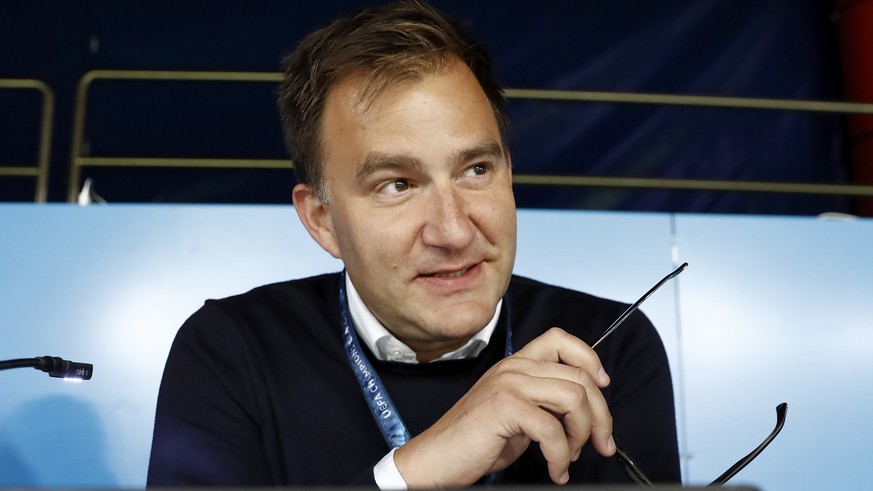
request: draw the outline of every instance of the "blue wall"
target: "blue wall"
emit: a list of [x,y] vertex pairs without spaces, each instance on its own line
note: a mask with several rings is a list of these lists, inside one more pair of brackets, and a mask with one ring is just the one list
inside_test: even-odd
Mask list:
[[[734,481],[754,484],[768,491],[803,489],[867,489],[867,465],[873,454],[865,431],[873,406],[873,260],[873,220],[833,221],[819,219],[525,210],[519,213],[518,273],[630,303],[679,262],[690,262],[689,269],[647,301],[643,308],[660,330],[673,370],[684,479],[691,483],[707,483],[755,446],[772,429],[776,404],[789,402],[788,422],[781,436]],[[340,264],[316,246],[288,206],[132,206],[0,205],[0,359],[53,355],[95,364],[93,380],[72,385],[31,369],[0,372],[0,487],[140,487],[144,486],[156,397],[164,362],[177,327],[207,299],[235,294],[264,283],[340,269]]]

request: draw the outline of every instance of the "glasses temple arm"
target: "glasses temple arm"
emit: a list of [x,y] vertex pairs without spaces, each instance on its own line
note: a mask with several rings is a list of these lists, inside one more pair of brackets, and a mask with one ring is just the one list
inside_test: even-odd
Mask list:
[[615,440],[617,458],[622,468],[629,477],[638,484],[644,486],[654,486],[653,482],[641,471],[631,457],[621,447],[617,440]]
[[787,403],[781,403],[776,407],[777,417],[777,421],[776,426],[767,438],[756,448],[750,453],[736,463],[712,482],[709,486],[721,486],[756,458],[770,443],[779,433],[784,425],[787,411]]
[[671,279],[675,277],[680,273],[689,265],[685,262],[672,272],[663,278],[632,305],[627,308],[606,330],[602,335],[591,347],[593,349],[595,348],[623,323],[632,313],[638,309],[640,305],[664,284]]

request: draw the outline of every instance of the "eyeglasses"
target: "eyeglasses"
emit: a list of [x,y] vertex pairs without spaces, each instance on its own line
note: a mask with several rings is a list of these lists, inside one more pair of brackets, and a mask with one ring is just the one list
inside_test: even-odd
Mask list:
[[[708,486],[721,486],[756,458],[772,441],[779,433],[784,425],[787,411],[787,403],[781,403],[776,407],[777,419],[775,428],[754,450],[737,462],[712,482]],[[626,309],[604,332],[601,336],[591,347],[595,348],[611,334],[650,296],[668,281],[677,276],[687,267],[688,263],[683,264],[663,278],[637,301]],[[626,474],[636,483],[645,486],[654,486],[653,482],[644,474],[626,451],[620,446],[618,441],[614,438],[618,463]]]

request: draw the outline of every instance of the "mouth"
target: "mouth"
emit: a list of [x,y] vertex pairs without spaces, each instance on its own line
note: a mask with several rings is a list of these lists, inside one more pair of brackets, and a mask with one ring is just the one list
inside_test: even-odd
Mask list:
[[424,274],[422,276],[430,278],[454,278],[459,277],[463,275],[471,269],[468,267],[460,270],[449,272],[440,272],[436,273]]
[[422,273],[420,276],[424,278],[458,278],[464,276],[478,265],[478,263],[455,270],[446,270],[429,273]]

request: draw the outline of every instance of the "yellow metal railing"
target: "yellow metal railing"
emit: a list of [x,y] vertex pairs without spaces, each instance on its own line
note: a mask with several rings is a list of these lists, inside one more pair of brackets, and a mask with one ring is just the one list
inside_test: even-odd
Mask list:
[[37,90],[42,96],[41,124],[38,148],[37,162],[33,165],[8,166],[8,165],[0,166],[0,177],[6,176],[13,177],[30,177],[35,178],[35,202],[44,203],[47,199],[48,180],[52,126],[55,100],[53,91],[46,83],[35,79],[0,79],[0,89],[27,90]]
[[156,167],[211,168],[278,169],[292,169],[291,159],[238,159],[153,157],[148,158],[117,156],[87,156],[82,154],[87,113],[88,92],[93,82],[99,80],[173,81],[277,83],[281,80],[281,74],[274,72],[219,72],[120,70],[95,70],[86,73],[78,83],[75,107],[70,176],[68,190],[68,201],[76,202],[83,167]]
[[[151,158],[138,158],[119,156],[82,156],[83,138],[86,123],[88,90],[95,80],[129,80],[280,83],[282,75],[276,72],[235,72],[96,70],[85,74],[78,85],[74,119],[74,129],[68,198],[71,202],[75,201],[83,167],[177,167],[210,168],[291,169],[291,160],[280,159]],[[641,93],[515,89],[507,89],[506,94],[509,99],[522,99],[668,105],[800,111],[847,114],[873,114],[873,104],[824,101]],[[514,174],[513,183],[520,185],[676,189],[702,191],[728,191],[863,196],[873,196],[873,185],[859,185],[717,180],[540,175]]]
[[[873,114],[873,104],[826,101],[711,96],[671,94],[544,90],[511,89],[506,91],[507,97],[519,99],[670,105],[752,109],[799,111],[847,114]],[[532,185],[581,187],[611,187],[746,192],[790,193],[799,194],[858,196],[873,196],[873,185],[857,185],[747,181],[686,179],[644,178],[597,176],[514,175],[513,181],[517,184]]]

